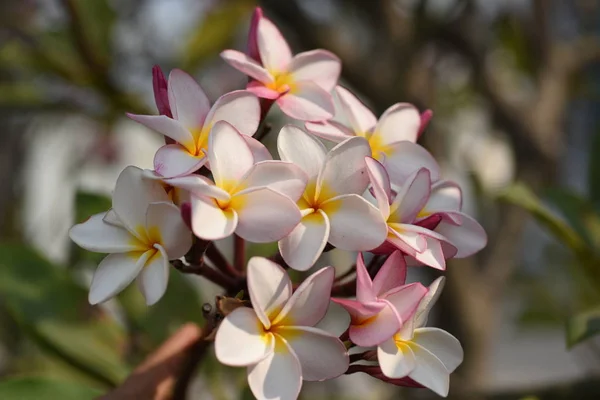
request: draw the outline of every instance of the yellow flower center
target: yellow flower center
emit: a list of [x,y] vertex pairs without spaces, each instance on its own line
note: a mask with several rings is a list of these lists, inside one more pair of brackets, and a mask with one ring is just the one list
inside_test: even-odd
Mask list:
[[273,73],[272,71],[272,75],[276,78],[273,82],[266,84],[266,88],[267,87],[280,93],[295,92],[296,86],[292,75],[286,72],[280,73]]

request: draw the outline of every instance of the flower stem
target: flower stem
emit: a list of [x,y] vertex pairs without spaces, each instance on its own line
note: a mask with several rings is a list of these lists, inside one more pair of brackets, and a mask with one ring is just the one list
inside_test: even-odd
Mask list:
[[206,249],[205,254],[215,266],[219,270],[225,275],[229,277],[239,277],[240,273],[230,264],[221,252],[212,241]]
[[246,249],[246,244],[245,240],[237,235],[234,235],[234,267],[238,274],[243,274],[245,268],[246,259],[246,254],[245,247]]
[[199,264],[191,264],[187,265],[179,260],[174,260],[170,262],[176,269],[183,273],[195,274],[201,276],[214,283],[228,290],[234,290],[238,285],[236,281],[231,277],[224,274],[220,271],[214,269],[202,262]]

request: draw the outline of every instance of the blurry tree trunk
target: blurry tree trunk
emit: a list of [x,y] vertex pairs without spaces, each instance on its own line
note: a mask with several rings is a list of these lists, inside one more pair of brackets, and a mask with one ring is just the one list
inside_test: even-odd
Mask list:
[[0,135],[0,221],[0,238],[7,239],[13,238],[14,234],[14,215],[18,209],[17,204],[17,194],[19,178],[23,161],[24,145],[24,123],[13,120],[7,115],[0,114],[0,124],[2,128]]

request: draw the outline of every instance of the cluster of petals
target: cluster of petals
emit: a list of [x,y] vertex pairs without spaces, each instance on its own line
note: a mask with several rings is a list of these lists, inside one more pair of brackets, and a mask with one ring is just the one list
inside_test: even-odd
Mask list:
[[179,208],[172,203],[166,191],[159,182],[143,179],[143,171],[137,167],[129,166],[119,175],[113,196],[112,210],[91,216],[88,220],[71,228],[70,237],[73,241],[86,250],[110,254],[101,261],[94,275],[89,294],[90,303],[95,304],[105,301],[120,292],[137,277],[138,286],[149,305],[156,303],[163,295],[167,286],[170,266],[169,261],[183,256],[192,246],[192,235],[181,217]]
[[248,289],[253,308],[241,307],[234,310],[221,323],[215,338],[215,350],[218,361],[231,366],[247,366],[248,383],[255,397],[261,399],[293,400],[298,397],[303,380],[320,381],[336,377],[347,371],[349,359],[345,346],[336,336],[314,327],[325,315],[329,305],[329,298],[334,277],[333,267],[324,268],[309,276],[292,294],[292,284],[285,270],[266,258],[254,257],[248,262]]

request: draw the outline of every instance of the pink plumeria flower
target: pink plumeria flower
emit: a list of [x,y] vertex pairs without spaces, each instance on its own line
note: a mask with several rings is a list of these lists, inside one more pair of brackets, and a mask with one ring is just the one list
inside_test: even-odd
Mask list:
[[356,264],[357,274],[357,281],[356,300],[334,298],[332,300],[345,308],[351,316],[351,324],[349,330],[350,340],[357,345],[366,347],[378,345],[393,336],[413,314],[421,300],[427,292],[426,288],[419,283],[405,284],[407,267],[401,252],[394,252],[385,262],[373,281],[370,277],[364,263],[363,255],[359,254]]
[[351,138],[341,143],[328,152],[320,142],[295,126],[287,125],[282,128],[278,140],[279,155],[282,160],[292,162],[301,168],[308,176],[308,184],[297,204],[302,213],[302,220],[290,234],[279,242],[279,248],[283,258],[290,267],[299,270],[307,270],[314,264],[321,254],[327,242],[343,250],[356,251],[365,251],[377,247],[384,241],[386,234],[386,226],[378,210],[360,196],[365,190],[368,184],[368,176],[365,170],[364,156],[370,154],[366,140],[362,138]]
[[384,164],[395,181],[401,182],[420,168],[428,168],[431,173],[431,179],[435,181],[439,178],[439,168],[433,156],[421,146],[415,143],[431,117],[431,112],[427,111],[421,115],[413,105],[405,103],[398,103],[388,108],[378,120],[372,112],[351,93],[341,86],[337,86],[335,90],[339,100],[339,108],[336,112],[336,116],[348,120],[349,126],[336,121],[318,122],[308,122],[304,125],[309,132],[324,139],[336,142],[340,142],[348,138],[357,136],[366,138],[370,145],[372,157]]
[[439,269],[444,270],[446,266],[445,259],[453,257],[457,254],[457,250],[446,237],[425,227],[416,224],[419,214],[430,198],[431,188],[430,171],[424,168],[420,169],[407,179],[398,192],[393,200],[389,176],[382,164],[372,158],[366,158],[367,170],[371,181],[373,193],[382,216],[387,225],[387,236],[385,245],[373,251],[380,253],[386,253],[398,249],[423,264]]
[[[177,142],[161,147],[157,152],[154,159],[154,168],[157,173],[165,177],[183,176],[192,173],[207,163],[207,150],[210,130],[217,121],[226,121],[235,127],[238,131],[246,136],[248,142],[258,142],[250,136],[255,135],[260,119],[260,106],[258,98],[253,94],[247,91],[234,91],[220,97],[211,108],[208,99],[202,89],[192,77],[183,71],[175,69],[170,73],[168,83],[168,102],[173,118],[163,115],[156,116],[127,114],[130,118],[154,130]],[[164,96],[161,95],[161,104],[164,104]],[[252,146],[263,147],[253,143]],[[160,76],[156,83],[160,84]]]
[[302,194],[307,182],[306,174],[298,167],[291,163],[269,160],[256,163],[250,148],[242,135],[226,122],[220,121],[214,125],[209,137],[207,156],[215,182],[205,177],[198,175],[161,179],[168,185],[187,190],[190,194],[191,210],[191,226],[195,235],[206,240],[215,240],[224,238],[234,233],[247,240],[254,242],[274,242],[289,234],[301,219],[301,214],[295,203]]
[[75,225],[69,232],[70,238],[84,249],[95,252],[110,253],[99,265],[94,275],[89,294],[89,303],[94,304],[103,302],[119,293],[137,277],[138,286],[145,298],[148,305],[156,303],[163,295],[167,286],[169,274],[169,260],[178,259],[185,255],[192,245],[191,233],[182,220],[179,209],[170,201],[160,182],[144,179],[142,170],[129,165],[118,177],[113,197],[113,207],[110,211],[94,215],[83,223]]
[[334,277],[333,267],[326,267],[311,275],[292,293],[292,284],[286,272],[278,265],[265,258],[253,256],[248,263],[248,289],[253,308],[238,308],[226,317],[219,326],[215,341],[216,356],[221,363],[232,366],[247,366],[248,383],[255,397],[260,400],[267,399],[293,400],[298,398],[303,380],[320,381],[337,377],[347,371],[349,360],[345,346],[337,337],[314,327],[325,315],[329,304],[329,298]]
[[443,283],[443,277],[439,277],[430,287],[428,294],[422,300],[413,318],[394,336],[378,346],[377,357],[383,374],[391,379],[409,378],[415,382],[428,388],[440,396],[447,397],[449,390],[449,375],[463,362],[463,351],[459,341],[453,336],[447,332],[437,328],[425,327],[429,311],[439,296]]
[[262,98],[275,100],[283,112],[292,118],[308,121],[321,121],[332,117],[334,112],[333,98],[330,93],[337,83],[341,70],[341,63],[338,57],[325,50],[316,50],[300,53],[293,57],[287,42],[275,25],[268,18],[258,14],[259,19],[254,32],[260,61],[241,52],[233,50],[226,50],[221,53],[221,57],[230,65],[254,79],[248,85],[247,89]]

